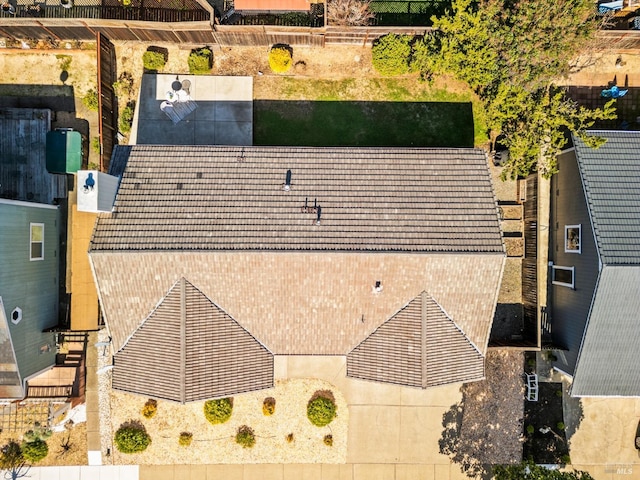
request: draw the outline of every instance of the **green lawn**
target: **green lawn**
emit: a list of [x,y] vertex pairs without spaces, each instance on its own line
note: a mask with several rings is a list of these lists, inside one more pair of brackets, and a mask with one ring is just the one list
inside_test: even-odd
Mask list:
[[333,81],[323,80],[301,80],[284,78],[279,96],[281,100],[254,100],[254,145],[332,146],[376,146],[469,147],[486,142],[486,128],[481,118],[474,118],[475,101],[469,92],[453,93],[443,89],[434,88],[413,78]]

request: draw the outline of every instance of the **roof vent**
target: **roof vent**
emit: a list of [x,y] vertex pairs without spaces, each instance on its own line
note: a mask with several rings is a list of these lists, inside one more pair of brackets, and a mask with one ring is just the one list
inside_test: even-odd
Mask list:
[[203,177],[203,173],[201,172],[197,172],[196,174],[196,178],[198,179],[202,179]]
[[321,215],[322,209],[320,205],[318,205],[317,210],[317,218],[315,223],[318,227],[320,225],[321,221]]
[[373,292],[376,293],[381,293],[383,289],[382,282],[378,280],[376,280],[374,285]]
[[183,183],[177,183],[176,187],[178,190],[182,190],[183,186]]
[[289,191],[291,186],[291,179],[292,173],[290,169],[288,169],[286,173],[286,177],[284,187],[283,185],[283,190],[285,191]]

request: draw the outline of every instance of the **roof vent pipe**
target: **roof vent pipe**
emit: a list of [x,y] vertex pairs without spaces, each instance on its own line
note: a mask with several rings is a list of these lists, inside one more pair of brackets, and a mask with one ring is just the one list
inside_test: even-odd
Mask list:
[[316,225],[319,226],[321,222],[321,214],[322,210],[321,206],[318,206],[317,209],[317,214]]
[[291,179],[292,173],[290,169],[288,169],[286,173],[286,178],[285,183],[283,188],[285,191],[289,191],[290,189],[291,183]]

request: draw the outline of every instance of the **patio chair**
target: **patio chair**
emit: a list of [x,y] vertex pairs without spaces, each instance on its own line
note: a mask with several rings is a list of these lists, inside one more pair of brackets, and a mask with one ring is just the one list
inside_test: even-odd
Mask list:
[[526,374],[527,379],[527,383],[526,388],[527,386],[526,399],[529,401],[538,401],[538,379],[537,374]]

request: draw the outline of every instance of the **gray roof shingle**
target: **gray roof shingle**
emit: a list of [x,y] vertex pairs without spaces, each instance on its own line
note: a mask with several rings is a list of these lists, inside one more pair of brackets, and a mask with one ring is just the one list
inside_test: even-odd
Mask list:
[[[462,149],[249,147],[200,146],[132,146],[123,175],[113,213],[99,218],[91,246],[91,250],[294,250],[450,252],[503,252],[495,200],[484,154],[481,150]],[[316,226],[317,212],[302,213],[305,204],[311,209],[316,202],[321,208],[321,224]],[[287,169],[292,173],[290,191],[283,190]]]
[[576,154],[588,205],[592,220],[598,248],[602,262],[609,265],[640,264],[640,132],[626,131],[593,131],[589,134],[605,137],[608,141],[598,149],[589,148],[578,138],[574,139]]
[[640,396],[640,376],[638,370],[638,345],[640,345],[640,266],[604,266],[601,272],[585,334],[578,359],[571,392],[574,396]]
[[152,313],[131,335],[123,347],[116,352],[114,360],[113,388],[125,391],[183,403],[232,395],[244,392],[269,388],[273,386],[273,355],[247,331],[189,282],[183,278],[176,282]]
[[347,375],[354,378],[425,388],[446,384],[478,380],[484,378],[484,357],[478,349],[429,294],[424,291],[405,307],[379,327],[347,355]]

